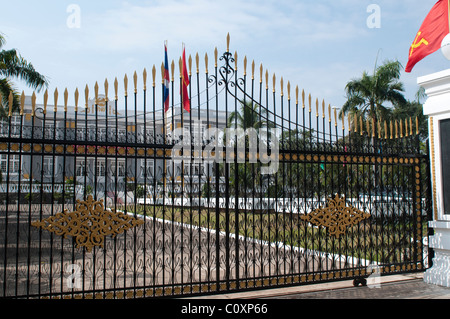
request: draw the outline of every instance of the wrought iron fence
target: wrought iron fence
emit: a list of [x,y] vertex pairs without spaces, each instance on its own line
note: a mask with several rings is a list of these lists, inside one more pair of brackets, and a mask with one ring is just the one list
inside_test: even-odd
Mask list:
[[34,93],[29,102],[23,95],[20,110],[10,110],[9,117],[3,121],[0,139],[0,166],[3,174],[0,189],[0,293],[1,297],[78,298],[124,298],[174,296],[234,291],[366,277],[375,269],[382,274],[423,271],[428,265],[426,241],[430,199],[428,153],[422,151],[415,118],[396,121],[355,117],[340,120],[336,110],[286,83],[251,63],[247,74],[247,58],[243,58],[243,74],[238,76],[238,56],[229,52],[229,44],[221,57],[214,50],[214,66],[211,71],[205,54],[205,76],[201,76],[199,55],[195,56],[196,72],[192,73],[192,61],[189,57],[190,113],[182,109],[178,92],[182,77],[175,79],[175,62],[171,63],[170,108],[164,113],[162,97],[164,81],[158,89],[156,67],[152,67],[152,85],[147,88],[147,71],[143,71],[141,85],[135,72],[132,91],[128,92],[128,77],[123,78],[123,99],[119,99],[119,83],[114,81],[114,97],[109,96],[109,83],[105,81],[102,95],[96,83],[93,94],[86,85],[83,106],[79,106],[79,91],[74,94],[75,107],[68,106],[68,91],[63,92],[63,105],[59,104],[56,89],[52,111],[46,91],[40,105]]

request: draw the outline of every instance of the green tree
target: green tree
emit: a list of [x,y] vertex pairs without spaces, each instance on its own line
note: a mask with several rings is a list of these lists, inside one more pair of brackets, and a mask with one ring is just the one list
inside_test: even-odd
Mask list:
[[386,61],[385,63],[375,68],[373,75],[369,75],[365,70],[360,78],[354,79],[348,82],[345,88],[347,99],[339,113],[340,118],[345,115],[351,116],[352,121],[355,114],[363,117],[363,119],[372,119],[376,122],[382,119],[386,119],[389,116],[391,109],[386,103],[390,103],[394,106],[404,105],[407,102],[403,94],[404,90],[404,85],[399,81],[402,69],[402,65],[397,61]]
[[[252,128],[258,134],[260,130],[269,130],[268,138],[270,138],[269,128],[270,129],[275,127],[274,123],[268,120],[268,113],[266,109],[258,104],[245,100],[240,103],[239,111],[235,111],[231,112],[228,118],[227,125],[228,128],[239,128],[245,130]],[[263,182],[261,178],[260,170],[261,164],[245,162],[246,163],[224,164],[229,166],[229,173],[228,171],[230,190],[230,194],[241,196],[256,190],[251,188],[254,187],[256,181],[259,181],[258,185],[260,189],[255,191],[257,192],[261,191]],[[245,147],[249,147],[249,141],[248,136],[245,136]],[[226,172],[227,170],[222,163],[219,171]],[[259,142],[259,134],[257,138]],[[242,138],[240,135],[238,138]],[[226,136],[224,138],[226,141]]]
[[253,128],[256,130],[264,128],[271,128],[275,126],[268,119],[268,113],[266,109],[257,104],[245,100],[240,103],[240,109],[237,113],[236,111],[231,112],[228,118],[228,127],[236,127],[241,128],[245,130],[249,128]]
[[406,101],[406,103],[395,105],[392,111],[392,118],[396,120],[403,120],[411,118],[415,121],[416,116],[417,117],[419,128],[419,136],[421,141],[424,141],[428,136],[428,122],[427,117],[423,113],[423,106],[420,101],[425,95],[423,89],[419,89],[416,94],[416,100],[412,101]]
[[[8,103],[10,93],[13,93],[13,111],[18,109],[20,104],[19,95],[15,89],[12,80],[14,79],[18,79],[25,82],[27,86],[38,91],[48,86],[48,81],[45,76],[42,75],[35,70],[34,66],[20,55],[16,49],[4,50],[4,49],[0,51],[0,92],[1,96],[0,101],[0,117],[7,117],[9,106],[9,101]],[[6,41],[4,36],[0,33],[0,49],[3,48]]]

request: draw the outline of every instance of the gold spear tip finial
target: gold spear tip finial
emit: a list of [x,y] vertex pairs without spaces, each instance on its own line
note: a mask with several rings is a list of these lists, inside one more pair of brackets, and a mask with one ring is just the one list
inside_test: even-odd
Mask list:
[[24,108],[25,98],[25,94],[23,90],[21,95],[20,102],[20,115],[23,115]]
[[144,90],[146,90],[147,78],[147,73],[146,68],[144,68],[143,73],[143,82]]
[[79,111],[78,110],[78,103],[79,93],[78,88],[76,88],[74,93],[75,101],[75,112]]
[[65,88],[64,93],[64,111],[67,112],[68,98],[68,90],[69,89]]
[[230,35],[228,32],[227,37],[227,52],[229,52],[230,37]]

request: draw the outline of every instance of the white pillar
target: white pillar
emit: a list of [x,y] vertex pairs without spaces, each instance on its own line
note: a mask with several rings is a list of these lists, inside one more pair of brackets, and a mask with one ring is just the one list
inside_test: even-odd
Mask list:
[[424,277],[425,282],[442,286],[450,287],[450,204],[444,204],[444,195],[450,193],[450,187],[444,188],[443,172],[450,166],[450,162],[442,163],[442,145],[450,145],[450,140],[441,138],[441,124],[445,123],[445,120],[450,119],[450,69],[439,72],[418,78],[417,83],[423,87],[428,98],[423,107],[424,114],[428,116],[429,120],[430,170],[431,168],[432,202],[433,220],[429,222],[429,227],[434,228],[434,235],[430,237],[429,243],[429,247],[434,249],[435,254],[432,267],[425,272]]

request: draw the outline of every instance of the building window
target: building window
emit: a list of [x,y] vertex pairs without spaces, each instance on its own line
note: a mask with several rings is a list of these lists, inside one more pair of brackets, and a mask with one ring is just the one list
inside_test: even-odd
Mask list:
[[0,134],[3,136],[9,136],[9,128],[11,128],[11,136],[15,136],[16,137],[20,135],[21,129],[21,120],[20,116],[11,116],[11,122],[10,124],[8,119],[7,119],[0,121]]
[[105,161],[103,160],[97,160],[96,169],[96,176],[105,176]]
[[[3,154],[1,155],[0,156],[0,168],[3,173],[8,173],[6,172],[13,173],[18,173],[19,171],[19,155],[13,155]],[[8,157],[9,159],[9,164],[8,161]]]
[[154,161],[152,160],[142,160],[141,163],[141,167],[142,177],[146,176],[147,178],[150,177],[154,176],[155,172],[154,171]]
[[45,156],[43,159],[43,174],[46,176],[53,175],[53,165],[54,161],[53,157]]
[[111,176],[122,177],[124,177],[126,171],[125,160],[112,160],[111,163],[110,168],[111,166]]
[[76,162],[76,176],[77,176],[81,177],[86,175],[85,162],[83,159],[77,159]]

